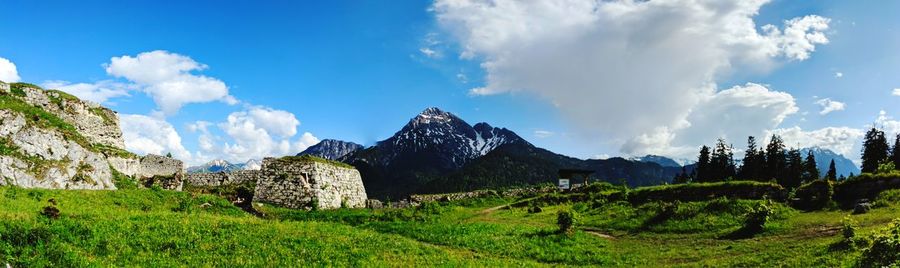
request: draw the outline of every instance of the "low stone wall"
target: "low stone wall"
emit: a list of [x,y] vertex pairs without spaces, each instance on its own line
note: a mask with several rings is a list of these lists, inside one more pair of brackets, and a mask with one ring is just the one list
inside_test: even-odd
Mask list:
[[249,182],[257,182],[263,173],[259,170],[240,170],[242,171],[206,173],[199,173],[187,174],[185,177],[185,183],[194,186],[211,186],[215,187],[219,186],[243,184]]
[[412,203],[439,202],[445,202],[484,197],[490,196],[509,197],[513,197],[558,191],[557,187],[526,187],[524,188],[517,188],[502,190],[479,190],[468,192],[433,194],[411,195],[409,199]]
[[360,174],[356,169],[342,167],[316,161],[304,161],[289,157],[279,159],[271,158],[264,159],[261,176],[256,187],[254,197],[255,201],[267,202],[295,209],[334,209],[343,207],[354,208],[364,207],[367,198]]
[[165,189],[181,191],[184,178],[184,165],[182,161],[164,156],[150,154],[139,158],[126,158],[112,157],[108,158],[109,165],[123,174],[133,177],[145,186],[157,185]]

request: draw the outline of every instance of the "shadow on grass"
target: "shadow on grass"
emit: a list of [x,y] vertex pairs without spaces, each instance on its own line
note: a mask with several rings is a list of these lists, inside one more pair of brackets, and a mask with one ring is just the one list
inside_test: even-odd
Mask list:
[[828,251],[831,252],[846,251],[854,248],[853,242],[849,240],[840,240],[830,245],[829,244]]
[[749,239],[762,232],[764,230],[761,228],[755,227],[750,227],[744,226],[732,232],[719,237],[721,239],[734,240],[738,240]]
[[532,238],[543,238],[552,237],[567,236],[572,234],[571,232],[569,233],[563,233],[556,229],[543,229],[530,233],[522,235],[525,237]]

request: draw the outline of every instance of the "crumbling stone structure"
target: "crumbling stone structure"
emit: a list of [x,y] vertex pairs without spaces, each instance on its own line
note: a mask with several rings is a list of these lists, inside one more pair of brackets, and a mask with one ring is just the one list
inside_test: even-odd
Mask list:
[[255,182],[254,201],[270,203],[294,209],[335,209],[343,207],[352,208],[360,208],[365,207],[367,198],[360,174],[357,170],[349,166],[344,166],[330,162],[326,160],[309,157],[286,157],[282,158],[264,158],[261,170],[255,171],[246,171],[211,173],[187,174],[185,181],[192,186],[223,186],[251,182]]
[[246,183],[250,182],[255,183],[258,181],[262,173],[260,170],[239,170],[241,171],[224,172],[200,173],[188,174],[185,179],[185,183],[194,186],[208,187],[209,186],[215,187],[219,186],[234,185]]

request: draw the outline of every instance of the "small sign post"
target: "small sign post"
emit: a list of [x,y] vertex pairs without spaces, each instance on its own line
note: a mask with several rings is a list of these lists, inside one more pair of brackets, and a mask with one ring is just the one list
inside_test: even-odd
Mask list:
[[559,183],[558,186],[560,190],[569,190],[570,188],[570,180],[568,179],[559,179]]

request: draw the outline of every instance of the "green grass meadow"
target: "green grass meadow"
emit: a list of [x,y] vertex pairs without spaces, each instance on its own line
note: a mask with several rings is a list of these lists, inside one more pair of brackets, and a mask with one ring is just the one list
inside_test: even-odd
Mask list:
[[[846,245],[841,232],[842,220],[848,215],[858,223],[857,237],[871,237],[900,215],[900,207],[896,206],[900,192],[886,192],[869,213],[857,215],[835,208],[812,212],[799,211],[778,203],[770,203],[773,213],[762,231],[750,237],[734,238],[729,236],[740,229],[749,208],[771,201],[715,199],[708,201],[667,203],[655,202],[636,205],[622,201],[608,202],[581,201],[540,204],[542,212],[529,211],[532,207],[511,207],[505,205],[525,201],[508,198],[492,197],[444,203],[429,203],[417,208],[401,209],[344,209],[329,211],[309,211],[285,209],[266,204],[253,205],[263,216],[257,217],[234,206],[224,198],[211,195],[148,189],[104,191],[42,190],[0,187],[0,266],[7,263],[14,267],[90,267],[103,266],[206,267],[284,267],[307,266],[398,267],[436,266],[449,267],[532,267],[557,266],[650,267],[774,267],[857,267],[865,246]],[[577,216],[574,232],[557,233],[557,211],[574,211]],[[59,210],[59,218],[40,214],[52,201]]]

